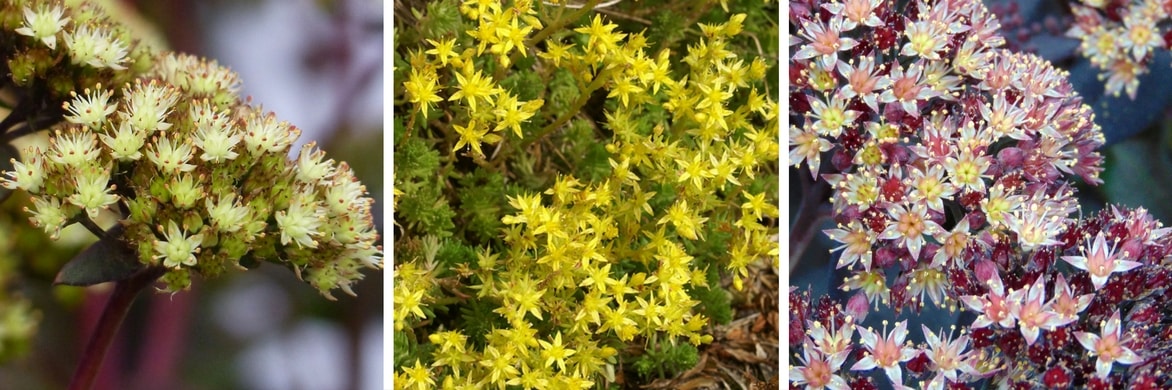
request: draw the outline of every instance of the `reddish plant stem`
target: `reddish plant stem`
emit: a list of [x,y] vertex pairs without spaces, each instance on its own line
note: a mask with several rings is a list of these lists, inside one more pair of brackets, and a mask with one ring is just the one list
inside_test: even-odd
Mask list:
[[68,390],[88,390],[92,387],[107,352],[136,295],[163,275],[165,270],[161,268],[149,268],[136,273],[126,280],[116,282],[115,288],[84,350],[74,375],[70,382]]
[[167,297],[163,295],[149,295],[150,314],[146,322],[149,326],[145,339],[149,341],[149,346],[139,346],[139,357],[134,379],[130,383],[134,384],[134,389],[163,389],[176,388],[176,380],[177,366],[185,349],[186,335],[192,306],[194,292],[190,290]]

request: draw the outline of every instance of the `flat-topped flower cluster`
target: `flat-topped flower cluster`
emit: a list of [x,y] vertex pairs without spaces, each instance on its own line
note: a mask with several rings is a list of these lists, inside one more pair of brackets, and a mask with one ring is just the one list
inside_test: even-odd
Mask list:
[[[1136,319],[1139,310],[1160,319],[1167,309],[1154,304],[1167,290],[1144,279],[1166,274],[1168,232],[1141,210],[1114,209],[1080,220],[1071,180],[1100,184],[1102,132],[1062,71],[1039,57],[1002,50],[998,22],[979,1],[959,0],[895,2],[880,0],[812,1],[791,2],[792,38],[790,162],[831,185],[833,217],[838,226],[824,232],[840,245],[833,249],[836,267],[852,273],[839,287],[854,294],[844,306],[826,299],[812,302],[807,294],[791,291],[791,347],[791,383],[812,388],[865,388],[872,384],[866,373],[879,368],[897,389],[909,383],[936,389],[983,382],[1021,388],[1153,383],[1167,363],[1155,352],[1167,347],[1157,336],[1167,328],[1155,321]],[[928,304],[977,315],[954,330],[918,329],[926,343],[911,344],[906,320],[875,329],[858,326],[873,308],[888,307],[897,314],[913,315]]]
[[[190,271],[211,277],[231,268],[247,268],[265,260],[288,266],[327,297],[337,288],[352,294],[351,284],[362,277],[361,268],[381,268],[381,250],[371,214],[372,200],[347,164],[328,159],[312,142],[302,148],[296,160],[287,159],[288,151],[301,132],[295,127],[238,98],[239,81],[233,72],[212,62],[187,55],[160,52],[130,39],[124,28],[100,12],[100,6],[62,7],[54,2],[36,1],[21,5],[23,20],[4,20],[9,39],[17,40],[18,53],[42,53],[11,61],[13,82],[36,89],[46,85],[69,93],[62,106],[63,123],[52,128],[47,147],[30,146],[1,181],[5,188],[22,190],[32,197],[31,221],[55,237],[63,226],[79,222],[92,226],[101,213],[113,213],[123,228],[109,231],[136,250],[143,265],[167,268],[164,278],[170,290],[185,289],[190,282]],[[71,72],[79,74],[77,81],[53,78]],[[68,71],[53,71],[53,66],[71,66]]]

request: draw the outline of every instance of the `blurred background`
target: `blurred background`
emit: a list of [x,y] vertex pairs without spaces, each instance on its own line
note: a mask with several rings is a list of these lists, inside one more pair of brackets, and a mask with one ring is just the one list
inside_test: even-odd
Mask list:
[[[108,354],[95,389],[383,389],[383,353],[382,272],[368,271],[356,288],[357,298],[339,293],[337,303],[327,300],[285,268],[267,264],[248,272],[231,272],[212,281],[195,280],[191,290],[173,295],[145,293],[138,297]],[[385,191],[382,182],[383,66],[383,0],[192,0],[148,1],[112,0],[124,9],[125,21],[155,35],[167,48],[211,58],[239,73],[243,83],[243,95],[304,131],[294,151],[302,144],[314,140],[336,161],[347,161],[376,201],[373,213],[380,231],[385,231],[381,218]],[[0,236],[2,255],[14,258],[20,277],[8,282],[13,293],[30,300],[41,321],[22,356],[0,364],[0,389],[65,389],[82,349],[113,287],[110,283],[87,288],[50,285],[59,266],[94,239],[86,231],[64,232],[61,240],[50,244],[41,232],[19,226],[27,223],[20,200],[13,197],[0,206]]]

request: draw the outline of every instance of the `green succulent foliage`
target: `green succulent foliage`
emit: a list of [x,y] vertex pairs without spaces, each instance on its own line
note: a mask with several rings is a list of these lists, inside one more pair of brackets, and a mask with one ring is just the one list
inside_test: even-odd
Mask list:
[[687,20],[680,14],[668,12],[663,12],[651,16],[652,26],[648,29],[646,34],[649,42],[654,43],[656,51],[666,48],[674,47],[673,43],[684,39],[686,35]]
[[576,167],[581,162],[583,157],[590,151],[592,145],[597,143],[594,140],[594,129],[590,122],[584,119],[575,119],[570,121],[568,125],[561,134],[558,134],[556,141],[562,154],[566,160],[565,163],[568,167]]
[[[536,72],[532,70],[522,70],[511,74],[501,81],[501,85],[507,89],[520,100],[531,100],[540,98],[541,93],[546,87],[540,75]],[[519,69],[527,69],[523,67]]]
[[475,261],[476,257],[475,249],[457,240],[445,240],[440,245],[438,253],[436,255],[436,260],[443,265],[442,271],[437,277],[443,277],[450,273],[450,269],[461,263],[465,263]]
[[415,342],[415,338],[404,331],[394,332],[394,364],[396,369],[401,367],[413,365],[417,359],[426,366],[432,362],[432,355],[437,346],[431,343],[419,344]]
[[591,182],[598,182],[610,175],[612,169],[608,162],[611,155],[602,143],[592,143],[587,146],[585,155],[577,166],[577,171],[576,176],[580,177]]
[[633,364],[636,372],[642,377],[649,380],[660,378],[671,378],[697,364],[699,360],[698,348],[688,343],[678,343],[674,345],[667,343],[658,343],[643,352],[645,353],[636,358]]
[[[490,172],[479,168],[472,173],[459,180],[460,188],[457,193],[460,201],[459,215],[468,237],[483,243],[490,242],[498,236],[502,225],[500,219],[507,204],[504,178],[499,172]],[[474,253],[471,258],[475,258]]]
[[439,237],[450,237],[455,227],[453,221],[455,214],[443,193],[442,184],[435,174],[440,168],[440,154],[420,138],[411,138],[398,145],[395,154],[396,168],[395,187],[404,193],[398,200],[397,216],[406,227],[417,229],[421,232]]
[[483,348],[486,344],[488,334],[494,329],[502,328],[507,328],[508,324],[503,317],[493,311],[500,307],[499,306],[487,300],[470,300],[459,309],[460,315],[458,322],[457,329],[459,329],[467,335],[469,344],[478,348]]
[[424,179],[435,177],[434,173],[438,170],[440,163],[439,153],[433,149],[424,141],[418,138],[411,138],[399,144],[399,148],[395,152],[396,163],[395,170],[397,182],[395,187],[408,186],[413,183],[420,182]]
[[656,194],[647,202],[654,209],[665,209],[674,203],[677,196],[676,193],[676,188],[674,184],[666,182],[660,182],[654,186]]
[[564,68],[559,68],[554,70],[548,82],[548,90],[546,100],[546,104],[550,107],[552,112],[564,112],[570,108],[574,101],[579,98],[581,91],[570,71]]
[[514,179],[519,186],[530,192],[543,191],[551,181],[551,177],[542,173],[538,173],[535,169],[537,157],[526,153],[517,153],[509,164],[512,171],[516,173]]
[[418,27],[417,31],[419,35],[416,39],[436,39],[460,34],[465,28],[462,17],[459,12],[457,0],[442,0],[428,3],[424,12],[412,8],[413,16],[417,19]]
[[694,290],[689,294],[695,299],[700,301],[701,311],[712,319],[715,323],[723,325],[731,322],[734,313],[732,307],[730,293],[725,289],[718,287],[719,283],[714,283],[710,280],[708,288],[699,288]]

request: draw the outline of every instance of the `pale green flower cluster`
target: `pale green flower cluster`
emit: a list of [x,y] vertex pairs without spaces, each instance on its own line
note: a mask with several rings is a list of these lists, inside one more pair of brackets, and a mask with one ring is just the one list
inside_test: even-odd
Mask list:
[[[51,56],[67,55],[71,65],[94,76],[93,83],[74,84],[69,98],[63,105],[64,122],[53,129],[47,148],[29,147],[0,181],[5,188],[23,190],[32,196],[31,222],[55,237],[64,226],[78,222],[89,223],[104,213],[116,214],[123,228],[120,238],[137,251],[142,264],[167,268],[168,290],[184,289],[190,284],[190,271],[211,277],[229,268],[250,268],[264,260],[288,266],[327,297],[336,288],[352,294],[351,283],[362,278],[361,268],[381,268],[382,251],[371,213],[373,201],[346,163],[329,160],[312,142],[301,149],[298,159],[286,158],[300,133],[296,127],[238,99],[239,80],[230,70],[197,57],[170,53],[160,54],[121,38],[119,27],[84,6],[63,8],[55,3],[31,1],[23,6],[23,24],[14,30],[13,39],[25,39],[30,51],[47,50]],[[38,64],[29,64],[31,76],[40,74]],[[133,80],[119,86],[100,83]]]

